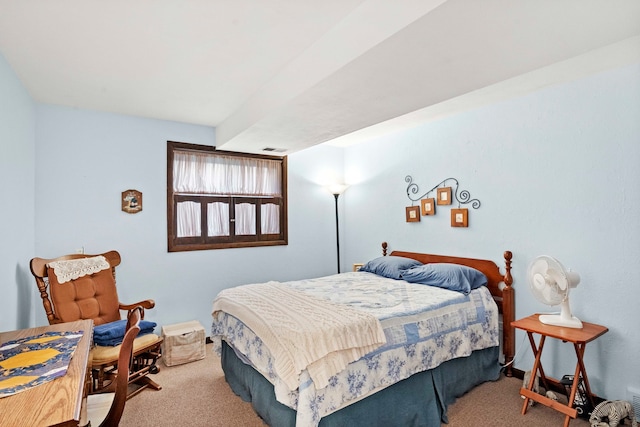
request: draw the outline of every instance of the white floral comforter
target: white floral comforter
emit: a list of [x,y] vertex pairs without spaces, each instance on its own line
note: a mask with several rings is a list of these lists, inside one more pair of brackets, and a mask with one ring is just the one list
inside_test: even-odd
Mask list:
[[334,303],[323,298],[314,297],[308,293],[277,282],[270,282],[235,287],[222,290],[214,300],[212,314],[215,322],[218,315],[223,312],[238,318],[259,337],[274,359],[274,369],[278,377],[286,383],[290,390],[296,390],[299,386],[299,378],[302,372],[307,370],[317,388],[325,388],[331,378],[346,368],[348,364],[359,359],[381,346],[387,341],[379,320],[372,314],[345,304]]
[[228,342],[244,362],[252,366],[274,384],[276,400],[298,411],[296,427],[317,426],[322,417],[421,371],[431,369],[450,359],[468,356],[474,351],[499,345],[498,309],[487,288],[483,287],[473,291],[467,296],[460,293],[423,285],[410,284],[404,281],[383,278],[370,273],[354,272],[313,279],[282,283],[294,288],[331,301],[343,303],[375,315],[381,322],[387,343],[349,366],[344,370],[330,379],[328,386],[318,390],[305,370],[300,377],[298,389],[293,391],[275,374],[273,358],[261,339],[239,320],[225,313],[219,313],[212,325],[212,338],[216,352],[221,352],[221,340]]

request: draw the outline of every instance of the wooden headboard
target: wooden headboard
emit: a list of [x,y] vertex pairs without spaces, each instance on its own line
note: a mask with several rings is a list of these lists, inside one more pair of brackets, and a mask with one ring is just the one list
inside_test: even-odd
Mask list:
[[[501,273],[497,264],[490,260],[431,254],[397,251],[393,251],[388,255],[416,259],[424,264],[435,263],[451,263],[463,265],[474,268],[484,273],[488,281],[487,285],[497,304],[503,320],[503,347],[504,361],[507,367],[506,372],[507,377],[512,375],[512,363],[515,352],[515,329],[510,325],[515,318],[515,297],[512,285],[511,264],[512,254],[509,250],[504,252],[505,274]],[[386,257],[388,248],[387,242],[382,242],[382,253]]]

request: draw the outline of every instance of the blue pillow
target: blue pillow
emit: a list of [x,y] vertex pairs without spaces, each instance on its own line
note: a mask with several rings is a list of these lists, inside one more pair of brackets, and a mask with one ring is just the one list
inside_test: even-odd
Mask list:
[[409,268],[422,265],[422,263],[414,259],[396,256],[384,256],[371,260],[358,270],[360,271],[373,273],[385,277],[395,279],[401,279],[401,272]]
[[401,272],[401,278],[411,283],[418,283],[447,289],[460,292],[466,295],[472,290],[487,284],[487,278],[483,273],[476,269],[470,267],[457,264],[445,263],[432,263],[411,268]]

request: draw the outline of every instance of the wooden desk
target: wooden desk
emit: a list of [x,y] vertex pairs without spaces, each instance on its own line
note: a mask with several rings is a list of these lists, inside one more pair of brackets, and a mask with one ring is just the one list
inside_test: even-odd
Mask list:
[[[535,355],[535,360],[528,388],[521,388],[520,392],[525,399],[522,409],[522,415],[526,413],[530,399],[543,404],[565,414],[564,427],[568,426],[571,419],[577,417],[577,410],[572,407],[581,375],[586,389],[587,397],[594,407],[593,395],[591,391],[583,359],[586,343],[594,340],[608,331],[606,327],[600,325],[584,322],[581,329],[548,325],[540,322],[537,314],[510,323],[513,327],[526,331],[533,351]],[[573,343],[577,359],[573,383],[567,405],[553,400],[532,391],[536,374],[539,372],[540,378],[547,388],[547,380],[541,362],[541,357],[546,337],[556,338],[565,342]],[[533,335],[535,333],[541,335],[539,343],[536,347]]]
[[92,341],[93,320],[88,320],[72,322],[0,333],[0,343],[52,331],[73,331],[80,330],[84,331],[72,358],[66,374],[54,380],[8,397],[0,398],[0,426],[10,426],[14,427],[25,426],[35,427],[44,426],[77,426],[80,418],[81,407],[86,380],[89,355]]

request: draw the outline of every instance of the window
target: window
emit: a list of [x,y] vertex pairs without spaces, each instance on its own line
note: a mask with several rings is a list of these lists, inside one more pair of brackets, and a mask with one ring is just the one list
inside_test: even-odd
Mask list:
[[283,245],[287,245],[287,157],[281,157],[221,151],[212,147],[168,141],[167,149],[167,204],[168,252],[227,248]]

